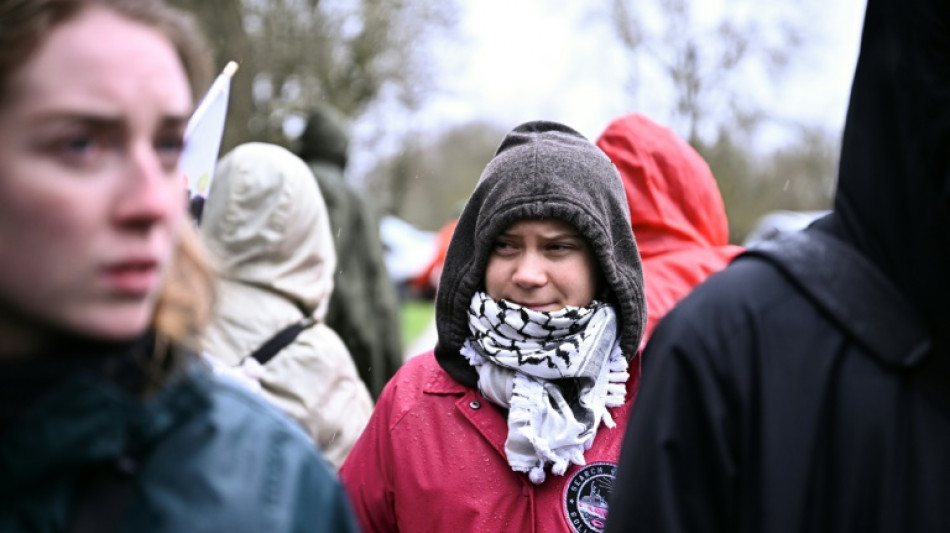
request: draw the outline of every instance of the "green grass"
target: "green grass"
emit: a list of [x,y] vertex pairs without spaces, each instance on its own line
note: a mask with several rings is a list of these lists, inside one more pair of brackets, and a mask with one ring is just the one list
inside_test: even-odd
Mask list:
[[404,347],[408,347],[426,328],[434,315],[435,309],[434,301],[424,300],[409,300],[402,303],[400,312],[402,340]]

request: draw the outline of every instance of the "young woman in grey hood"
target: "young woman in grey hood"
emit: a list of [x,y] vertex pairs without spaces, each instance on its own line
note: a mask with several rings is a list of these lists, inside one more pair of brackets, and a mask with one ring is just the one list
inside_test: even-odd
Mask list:
[[630,216],[619,175],[605,154],[576,131],[558,123],[538,121],[520,125],[507,135],[481,177],[462,214],[448,250],[437,297],[438,344],[434,351],[411,358],[385,388],[368,426],[340,471],[364,531],[595,531],[602,527],[622,434],[638,378],[627,373],[627,361],[636,356],[646,317],[640,261],[631,227]]

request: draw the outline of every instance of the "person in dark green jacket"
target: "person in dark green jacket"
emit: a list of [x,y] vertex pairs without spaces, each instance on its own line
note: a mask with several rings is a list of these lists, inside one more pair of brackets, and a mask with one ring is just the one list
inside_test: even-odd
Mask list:
[[353,357],[360,375],[375,399],[403,362],[398,303],[395,287],[386,269],[383,256],[383,246],[379,233],[379,220],[365,199],[343,179],[348,157],[349,135],[342,115],[330,106],[323,105],[312,109],[300,139],[297,154],[310,165],[327,206],[337,255],[337,268],[334,275],[334,287],[325,321],[342,339]]
[[336,477],[307,436],[288,419],[243,387],[216,377],[194,353],[212,301],[210,271],[186,214],[183,181],[178,167],[186,122],[209,77],[211,61],[191,19],[158,0],[0,0],[0,237],[0,478],[0,532],[255,532],[356,531],[350,509]]

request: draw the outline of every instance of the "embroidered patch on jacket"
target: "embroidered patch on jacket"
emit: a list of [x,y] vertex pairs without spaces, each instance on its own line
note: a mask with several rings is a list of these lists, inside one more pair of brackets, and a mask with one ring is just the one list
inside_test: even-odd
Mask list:
[[596,462],[588,465],[574,473],[566,487],[564,497],[565,511],[567,519],[576,533],[602,533],[605,527],[608,508],[608,500],[611,493],[616,476],[617,465],[611,463],[603,462]]

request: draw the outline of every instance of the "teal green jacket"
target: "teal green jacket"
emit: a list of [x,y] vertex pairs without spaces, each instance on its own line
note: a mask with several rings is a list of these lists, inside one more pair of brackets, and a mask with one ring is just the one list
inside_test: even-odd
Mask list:
[[134,482],[119,530],[126,532],[343,532],[356,531],[345,496],[336,477],[307,436],[297,426],[253,394],[210,374],[204,367],[196,364],[147,400],[140,400],[94,374],[77,375],[56,386],[0,433],[0,532],[64,532],[70,519],[78,479],[91,465],[130,456],[137,464]]

